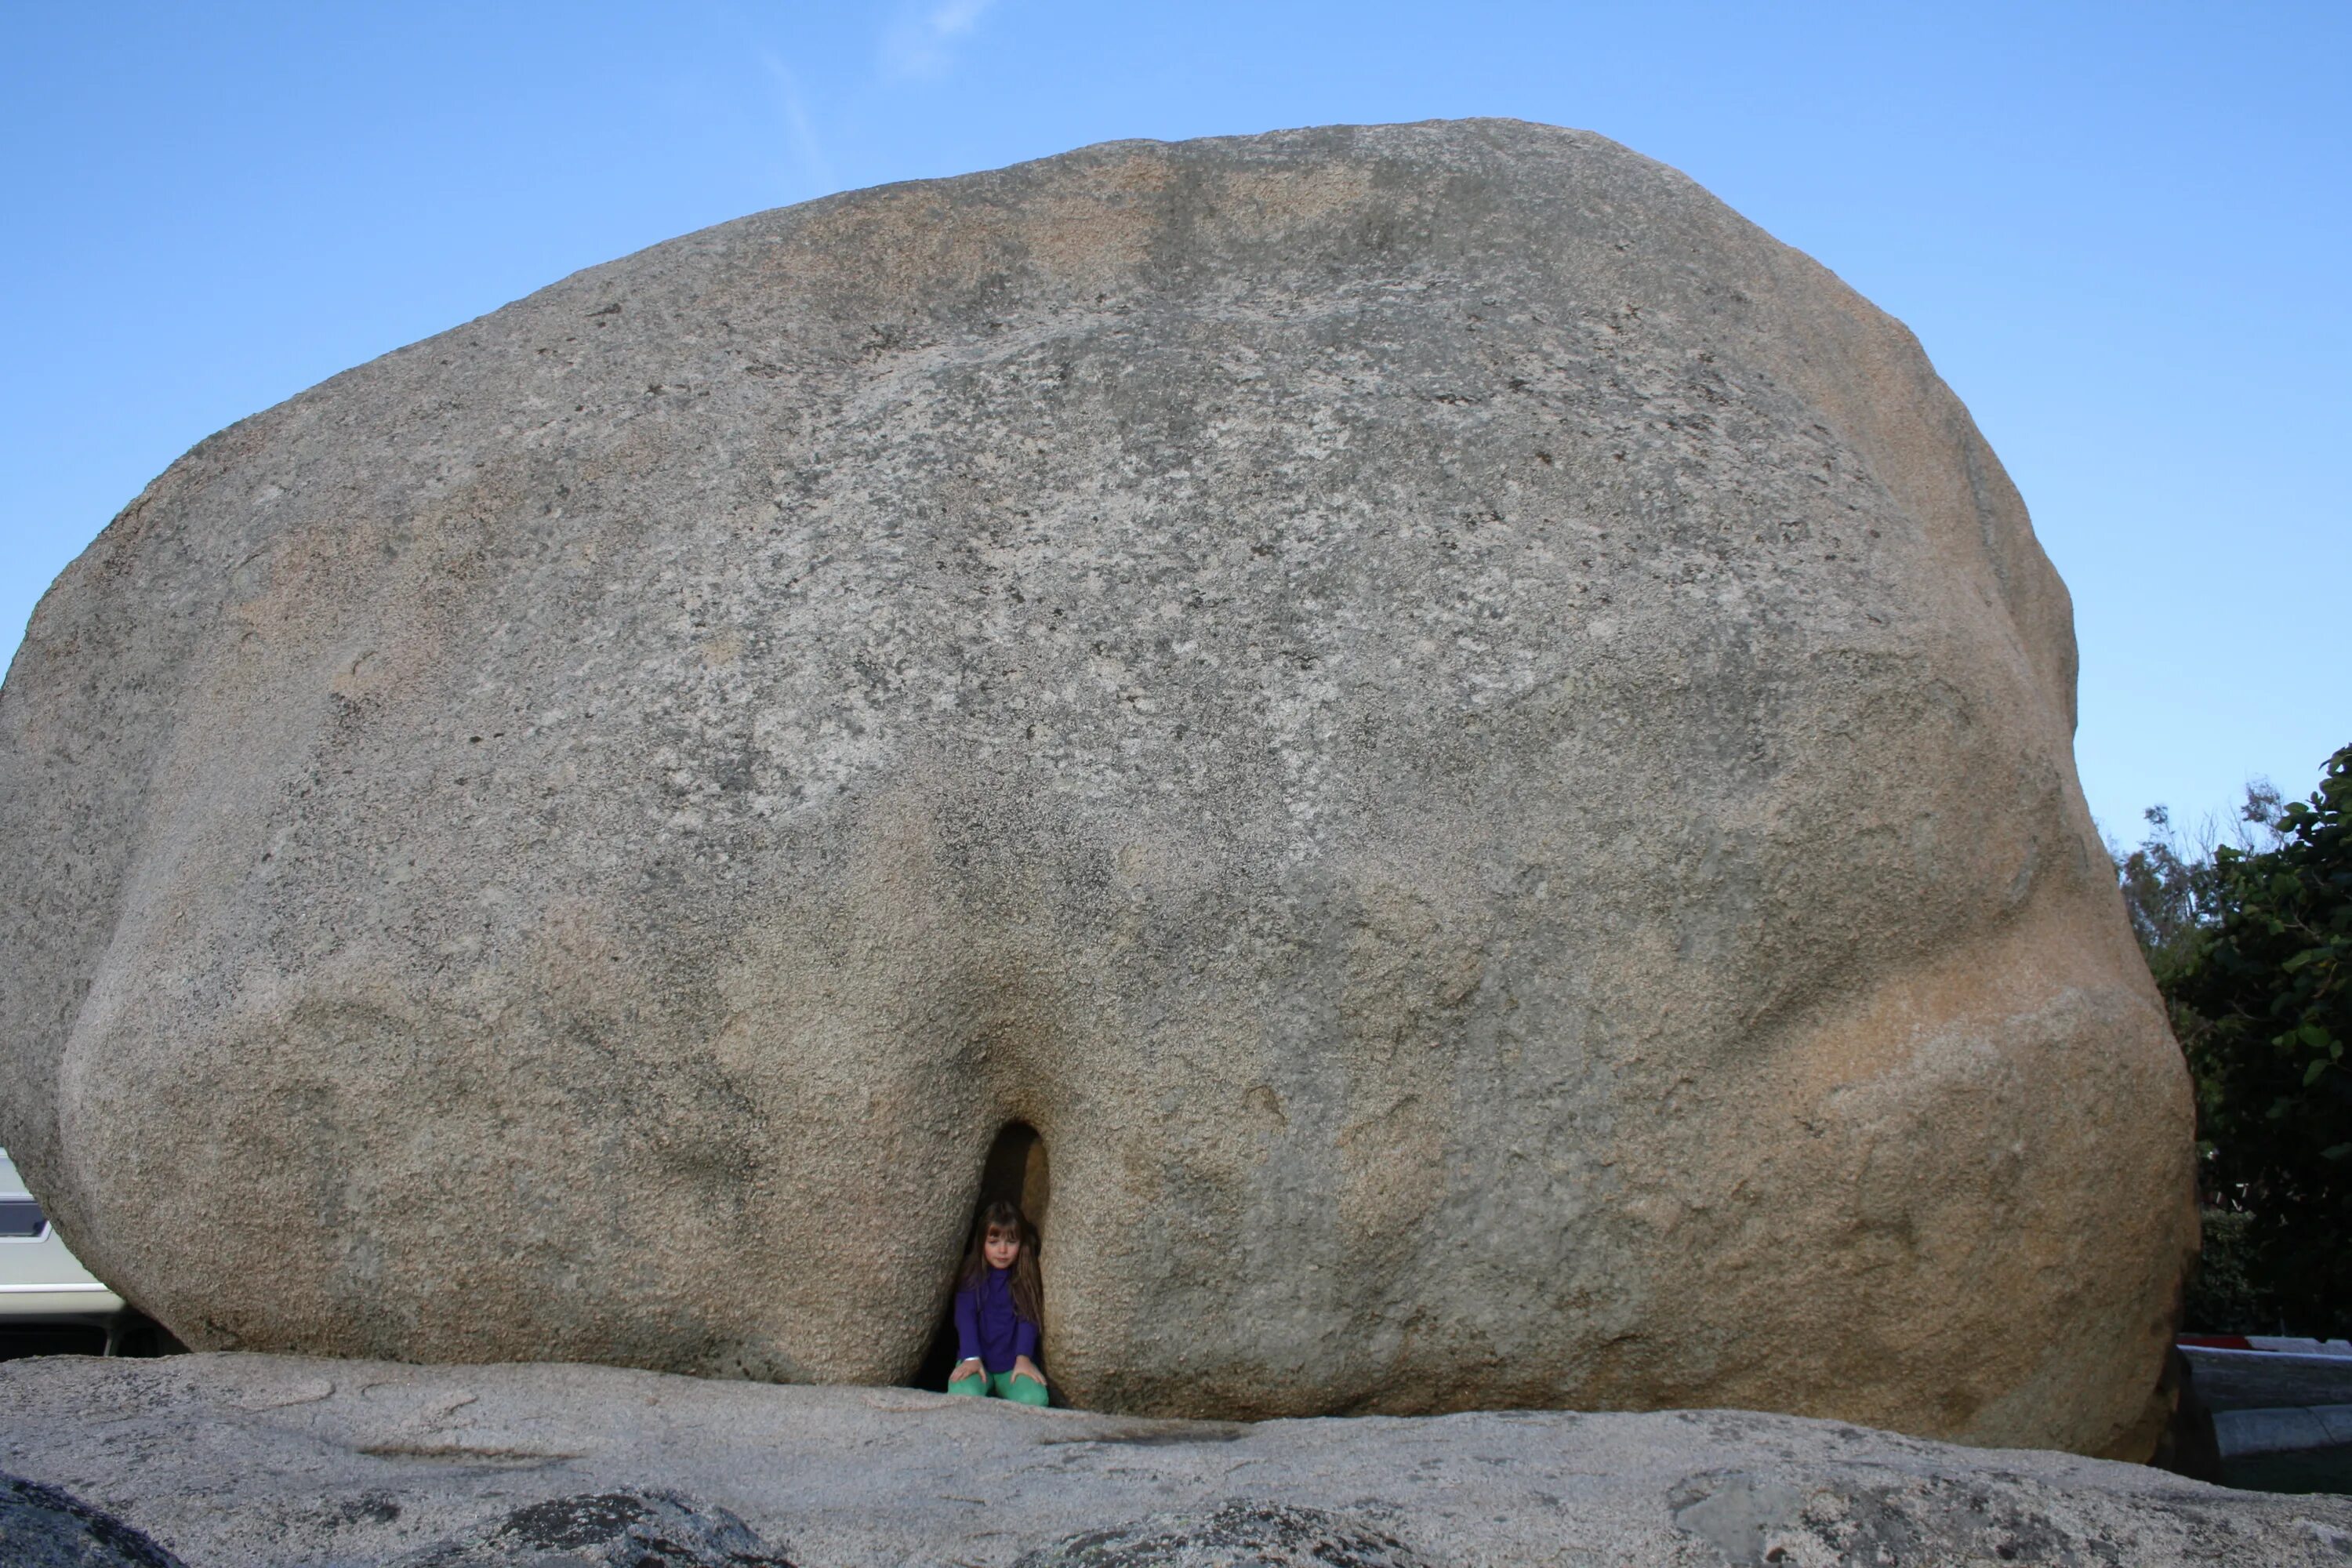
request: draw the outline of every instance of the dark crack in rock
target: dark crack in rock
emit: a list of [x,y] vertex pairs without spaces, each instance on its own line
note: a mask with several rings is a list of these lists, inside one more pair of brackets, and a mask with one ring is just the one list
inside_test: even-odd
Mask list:
[[0,1563],[6,1568],[183,1568],[181,1561],[134,1527],[57,1489],[0,1473]]
[[730,1511],[672,1491],[584,1493],[518,1508],[495,1523],[400,1558],[395,1568],[793,1568]]
[[1115,1528],[1074,1535],[1019,1558],[1016,1568],[1417,1568],[1426,1561],[1391,1536],[1363,1521],[1324,1510],[1262,1502],[1234,1503],[1211,1514],[1158,1514]]

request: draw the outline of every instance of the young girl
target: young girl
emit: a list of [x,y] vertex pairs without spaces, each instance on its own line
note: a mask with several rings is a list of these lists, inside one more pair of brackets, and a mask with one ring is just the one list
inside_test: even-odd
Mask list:
[[953,1300],[959,1360],[948,1385],[948,1393],[978,1396],[989,1394],[1042,1407],[1049,1403],[1046,1384],[1036,1365],[1042,1295],[1034,1235],[1015,1202],[997,1198],[987,1205],[976,1221]]

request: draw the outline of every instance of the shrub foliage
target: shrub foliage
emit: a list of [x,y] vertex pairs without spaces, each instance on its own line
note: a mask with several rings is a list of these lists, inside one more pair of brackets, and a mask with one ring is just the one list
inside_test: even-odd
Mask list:
[[2250,790],[2241,843],[2183,852],[2160,810],[2148,815],[2157,833],[2118,864],[2126,903],[2196,1079],[2209,1257],[2189,1304],[2190,1327],[2220,1331],[2281,1331],[2334,1336],[2352,1331],[2352,1068],[2345,1061],[2352,1021],[2352,746],[2328,759],[2319,787],[2307,801],[2284,802],[2264,786]]

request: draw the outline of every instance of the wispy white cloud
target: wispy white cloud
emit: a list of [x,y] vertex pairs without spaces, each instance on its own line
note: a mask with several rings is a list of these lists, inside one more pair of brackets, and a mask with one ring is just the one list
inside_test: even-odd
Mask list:
[[814,194],[828,194],[838,188],[829,160],[825,156],[813,127],[796,76],[780,57],[767,49],[760,50],[761,62],[776,87],[779,105],[783,118],[786,145],[799,174],[815,187]]
[[931,0],[931,4],[903,6],[883,35],[880,65],[886,77],[932,79],[945,76],[954,64],[954,46],[971,34],[995,0]]

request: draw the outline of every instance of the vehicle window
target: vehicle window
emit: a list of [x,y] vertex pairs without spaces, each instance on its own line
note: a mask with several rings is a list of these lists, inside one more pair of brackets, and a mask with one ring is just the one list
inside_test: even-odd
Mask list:
[[37,1201],[27,1197],[0,1198],[0,1239],[38,1239],[47,1229],[46,1218]]

